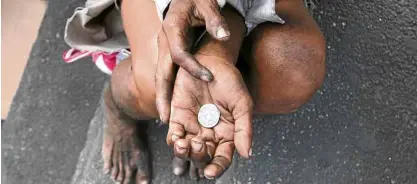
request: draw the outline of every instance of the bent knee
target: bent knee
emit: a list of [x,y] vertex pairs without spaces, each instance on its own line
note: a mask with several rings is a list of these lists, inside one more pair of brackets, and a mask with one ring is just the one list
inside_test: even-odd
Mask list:
[[308,102],[320,87],[322,83],[322,80],[317,80],[313,78],[311,72],[296,70],[298,69],[289,69],[284,75],[276,76],[269,84],[262,87],[261,88],[257,98],[255,108],[257,112],[265,114],[280,114],[294,112],[304,104]]
[[322,36],[314,38],[315,40],[281,38],[281,40],[274,42],[270,40],[262,46],[268,49],[260,49],[256,54],[258,59],[256,63],[258,76],[258,90],[256,104],[256,110],[261,113],[273,114],[280,113],[286,113],[293,112],[304,104],[308,102],[322,84],[325,77],[325,58],[326,54],[325,47],[325,42]]

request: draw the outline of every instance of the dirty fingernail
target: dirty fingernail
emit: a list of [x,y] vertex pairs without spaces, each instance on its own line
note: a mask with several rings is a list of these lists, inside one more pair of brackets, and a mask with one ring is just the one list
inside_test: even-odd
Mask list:
[[194,141],[191,141],[191,145],[194,152],[200,152],[202,148],[203,144],[202,146],[202,143]]
[[180,147],[177,145],[176,147],[177,153],[182,154],[184,154],[187,150],[184,148]]
[[217,31],[216,33],[217,37],[221,39],[222,38],[223,38],[227,37],[231,34],[222,27],[220,27]]

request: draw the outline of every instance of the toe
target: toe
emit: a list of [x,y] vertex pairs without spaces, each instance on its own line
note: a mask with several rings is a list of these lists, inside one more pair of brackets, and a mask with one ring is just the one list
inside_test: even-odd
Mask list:
[[177,157],[175,157],[172,161],[173,173],[178,176],[182,175],[186,170],[187,168],[187,163],[188,163],[187,161]]
[[197,169],[191,161],[190,164],[189,175],[192,180],[198,180],[199,178],[199,176],[197,174]]
[[198,172],[199,178],[204,178],[205,177],[204,174],[204,170],[202,169],[198,169]]
[[130,184],[132,176],[133,171],[129,166],[125,165],[124,172],[125,170],[125,177],[123,181],[123,182],[120,183],[124,184]]
[[123,153],[119,155],[119,170],[118,175],[116,179],[117,182],[123,183],[125,174],[124,164],[122,158]]
[[143,173],[138,170],[137,174],[136,175],[136,184],[149,184],[150,180],[149,180],[148,176],[147,176]]
[[112,167],[111,175],[111,179],[115,181],[116,181],[117,177],[118,177],[119,167]]
[[109,173],[112,166],[112,157],[113,141],[110,139],[105,135],[104,137],[105,137],[103,141],[102,150],[102,157],[104,162],[103,167],[103,172],[107,174]]
[[116,181],[117,177],[118,177],[119,169],[119,154],[117,150],[118,149],[114,149],[112,155],[112,161],[111,178],[112,180]]

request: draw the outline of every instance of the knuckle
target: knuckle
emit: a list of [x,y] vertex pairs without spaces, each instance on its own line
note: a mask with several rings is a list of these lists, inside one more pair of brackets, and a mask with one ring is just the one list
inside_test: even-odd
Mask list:
[[173,62],[179,65],[180,65],[184,64],[183,53],[181,50],[172,50],[171,53],[172,51],[171,55]]
[[223,17],[219,14],[218,13],[214,13],[214,15],[210,16],[209,21],[208,21],[210,25],[215,26],[216,26],[223,23],[224,22]]

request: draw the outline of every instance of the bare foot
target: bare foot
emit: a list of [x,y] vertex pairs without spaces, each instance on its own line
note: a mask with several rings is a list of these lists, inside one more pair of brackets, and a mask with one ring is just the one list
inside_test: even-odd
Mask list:
[[112,179],[117,182],[123,184],[128,184],[136,180],[136,184],[145,184],[149,183],[149,158],[143,139],[146,135],[146,128],[147,124],[144,122],[139,122],[129,117],[118,108],[116,106],[109,91],[105,93],[104,98],[106,110],[106,124],[104,130],[104,137],[102,149],[102,154],[104,162],[103,171],[110,174]]

